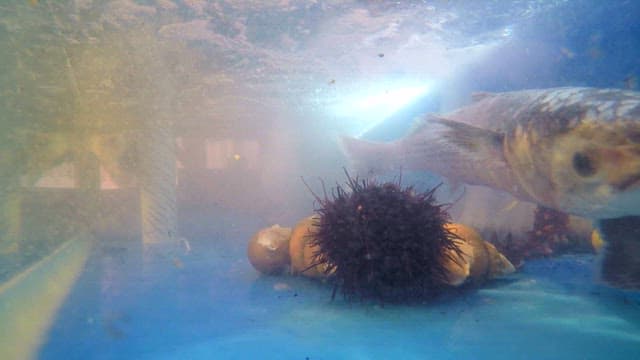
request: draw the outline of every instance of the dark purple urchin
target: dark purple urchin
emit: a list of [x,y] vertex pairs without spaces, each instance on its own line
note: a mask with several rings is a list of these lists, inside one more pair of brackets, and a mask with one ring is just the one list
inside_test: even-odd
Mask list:
[[406,302],[432,297],[446,287],[446,274],[443,262],[444,258],[451,258],[449,250],[461,253],[454,240],[459,238],[443,226],[449,222],[449,215],[442,204],[436,204],[434,193],[437,187],[425,192],[416,192],[412,186],[403,188],[399,183],[380,183],[350,177],[348,173],[346,187],[338,185],[331,193],[331,198],[326,193],[323,199],[316,196],[319,206],[316,212],[319,216],[318,231],[311,244],[317,246],[314,264],[324,267],[335,283],[333,298],[339,288],[348,301],[356,298],[395,302]]

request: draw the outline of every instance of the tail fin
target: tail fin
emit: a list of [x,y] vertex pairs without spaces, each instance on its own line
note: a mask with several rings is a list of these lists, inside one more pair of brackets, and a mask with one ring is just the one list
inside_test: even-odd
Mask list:
[[640,217],[636,216],[630,216],[621,218],[602,220],[600,222],[599,227],[606,244],[604,257],[602,260],[602,280],[611,285],[619,288],[640,290]]
[[396,147],[394,143],[383,143],[373,142],[344,136],[340,138],[339,144],[342,151],[351,162],[351,168],[356,171],[358,175],[365,176],[373,175],[393,170],[397,167],[400,167],[400,161],[396,157]]

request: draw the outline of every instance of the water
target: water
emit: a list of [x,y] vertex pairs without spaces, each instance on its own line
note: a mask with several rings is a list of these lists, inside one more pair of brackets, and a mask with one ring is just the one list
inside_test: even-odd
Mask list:
[[[317,204],[301,178],[316,192],[344,181],[343,167],[350,167],[336,140],[345,135],[392,141],[410,129],[415,117],[426,112],[444,113],[467,103],[473,91],[505,91],[562,86],[589,86],[637,90],[640,53],[640,5],[633,1],[557,0],[489,1],[372,1],[24,0],[8,0],[0,4],[0,322],[1,358],[165,359],[232,359],[535,358],[634,358],[640,348],[640,298],[637,293],[603,286],[598,276],[599,261],[588,236],[550,249],[525,243],[529,253],[516,274],[424,305],[400,305],[331,301],[332,285],[300,277],[260,275],[247,260],[246,245],[256,231],[276,223],[288,227],[312,213]],[[457,220],[479,227],[498,220],[530,231],[534,206],[446,182],[438,192],[445,202],[467,197]],[[423,190],[443,181],[435,175],[405,172],[402,181]]]

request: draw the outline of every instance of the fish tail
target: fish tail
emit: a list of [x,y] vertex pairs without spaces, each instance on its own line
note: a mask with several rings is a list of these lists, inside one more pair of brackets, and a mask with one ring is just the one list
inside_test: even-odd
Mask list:
[[344,136],[339,139],[339,144],[342,151],[350,161],[350,166],[354,171],[361,176],[366,176],[378,174],[391,170],[395,170],[394,161],[395,157],[396,147],[394,143],[385,143],[373,142]]
[[604,256],[601,261],[601,279],[605,282],[616,287],[626,289],[640,289],[640,216],[630,216],[614,219],[600,220],[599,229],[605,241]]

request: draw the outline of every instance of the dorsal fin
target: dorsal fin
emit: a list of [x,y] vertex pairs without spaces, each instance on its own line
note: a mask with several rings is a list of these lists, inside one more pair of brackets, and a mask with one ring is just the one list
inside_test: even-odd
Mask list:
[[471,94],[471,96],[472,102],[476,102],[489,98],[496,96],[497,94],[489,92],[475,92]]

